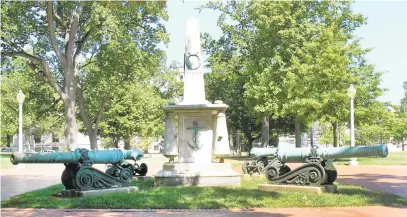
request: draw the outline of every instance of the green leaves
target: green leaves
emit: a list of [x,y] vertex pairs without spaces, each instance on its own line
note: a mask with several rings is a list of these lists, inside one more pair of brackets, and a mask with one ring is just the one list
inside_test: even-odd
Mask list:
[[[357,126],[370,123],[370,119],[377,113],[372,112],[380,107],[377,99],[385,90],[379,87],[381,74],[375,71],[374,67],[365,60],[365,55],[370,49],[363,49],[360,45],[358,39],[353,38],[353,31],[366,22],[366,18],[353,12],[349,1],[334,2],[330,1],[287,1],[283,2],[245,1],[230,1],[226,3],[207,3],[203,8],[218,10],[222,12],[218,23],[224,34],[219,40],[212,40],[209,36],[204,34],[204,47],[206,52],[210,54],[208,61],[213,72],[223,76],[206,76],[212,80],[207,92],[227,97],[231,103],[238,102],[237,107],[242,107],[256,117],[260,118],[266,115],[270,115],[275,119],[282,117],[298,117],[303,123],[311,123],[317,120],[343,126],[349,121],[349,98],[346,93],[350,84],[354,83],[358,92],[355,98],[355,117]],[[224,92],[233,89],[228,82],[238,79],[243,91],[225,96]],[[217,82],[225,86],[213,85]]]
[[164,115],[162,108],[167,102],[167,100],[163,99],[153,86],[146,84],[134,83],[122,85],[121,88],[115,90],[112,95],[112,99],[106,109],[103,120],[100,127],[102,136],[105,137],[120,139],[127,139],[136,135],[145,138],[154,136],[156,137],[163,134],[164,127],[163,123],[164,119]]
[[[76,116],[68,111],[75,110],[74,106],[77,101],[81,119],[91,140],[91,149],[96,148],[96,135],[106,104],[116,100],[115,95],[122,87],[131,88],[126,86],[135,83],[149,85],[154,82],[152,78],[158,75],[163,71],[164,53],[157,45],[168,42],[168,36],[161,21],[168,19],[165,2],[142,2],[138,1],[120,2],[115,1],[91,2],[57,1],[53,2],[7,2],[1,5],[1,19],[5,22],[1,30],[1,41],[2,59],[8,68],[13,68],[12,58],[17,56],[28,59],[27,65],[37,73],[45,75],[45,80],[60,96],[65,104],[66,126],[67,145],[75,145]],[[76,86],[75,93],[69,92]]]
[[27,67],[26,66],[24,61],[18,59],[13,62],[15,69],[12,73],[8,73],[2,76],[1,81],[1,104],[2,136],[10,135],[11,136],[18,132],[18,111],[17,92],[21,89],[25,95],[25,100],[23,104],[23,125],[24,135],[30,135],[29,129],[34,128],[33,134],[40,135],[53,129],[54,133],[61,135],[60,133],[63,129],[62,103],[59,99],[58,95],[47,85],[43,83],[42,78]]

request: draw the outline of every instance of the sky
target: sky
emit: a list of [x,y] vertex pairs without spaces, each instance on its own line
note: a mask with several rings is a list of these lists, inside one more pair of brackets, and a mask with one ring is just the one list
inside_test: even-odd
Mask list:
[[[355,32],[355,36],[361,39],[361,45],[365,48],[374,48],[365,58],[374,65],[376,70],[384,72],[382,79],[381,87],[389,89],[379,100],[384,101],[388,101],[394,104],[399,104],[404,95],[404,91],[402,87],[404,81],[407,81],[407,1],[356,1],[353,5],[353,10],[364,15],[367,19],[367,24],[359,28]],[[170,35],[170,41],[166,49],[168,65],[172,61],[177,61],[183,64],[183,59],[185,43],[185,22],[190,16],[198,19],[200,31],[209,33],[214,38],[220,37],[222,33],[220,29],[217,25],[217,19],[221,13],[210,10],[205,10],[200,13],[194,9],[207,2],[203,0],[167,0],[169,20],[165,23],[167,31]],[[208,57],[204,56],[204,59]]]

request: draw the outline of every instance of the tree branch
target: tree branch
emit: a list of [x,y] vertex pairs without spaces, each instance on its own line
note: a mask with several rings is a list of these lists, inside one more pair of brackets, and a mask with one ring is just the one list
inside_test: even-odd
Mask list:
[[23,52],[7,52],[1,53],[5,56],[11,56],[9,57],[18,56],[23,57],[28,59],[32,61],[30,65],[29,63],[28,66],[34,70],[38,70],[37,65],[38,64],[42,65],[43,69],[42,73],[45,77],[48,83],[60,96],[64,101],[66,97],[66,96],[50,72],[49,67],[47,62],[39,58],[26,53],[22,51]]
[[47,21],[48,25],[49,35],[51,39],[51,43],[54,51],[57,55],[59,59],[63,65],[66,65],[66,60],[64,55],[62,54],[57,42],[55,31],[53,23],[53,13],[54,15],[53,8],[53,2],[51,1],[48,2],[47,13]]
[[88,38],[91,34],[92,30],[88,30],[90,31],[87,31],[81,40],[79,40],[78,45],[73,58],[74,58],[74,62],[76,62],[76,59],[78,55],[79,55],[83,48]]
[[76,88],[76,98],[78,102],[80,110],[80,115],[83,122],[87,130],[88,131],[94,130],[93,129],[92,124],[90,121],[89,116],[86,109],[84,100],[83,93],[82,89],[78,86]]
[[54,88],[54,89],[61,97],[65,102],[66,98],[66,95],[62,90],[55,80],[51,73],[50,72],[49,67],[47,62],[43,61],[42,60],[42,64],[44,69],[44,74],[45,74],[49,84],[50,84],[50,86]]
[[[61,96],[64,101],[65,99],[65,94],[61,89],[50,72],[49,67],[47,62],[39,58],[29,54],[23,51],[19,51],[21,52],[2,52],[3,56],[9,56],[11,57],[18,56],[26,58],[38,64],[41,64],[43,68],[43,72],[48,82],[53,89]],[[29,66],[35,70],[35,68],[33,65],[29,65]]]
[[61,17],[55,12],[53,12],[53,14],[55,18],[55,19],[61,26],[66,27],[66,25],[63,21]]
[[53,104],[53,105],[50,106],[50,107],[43,111],[39,112],[39,117],[43,117],[42,116],[53,108],[56,106],[54,105],[56,105],[61,101],[62,97],[60,97],[60,98],[56,100]]
[[68,57],[68,62],[70,63],[74,63],[73,58],[74,39],[75,39],[76,36],[79,19],[80,16],[82,12],[82,8],[83,2],[81,2],[77,9],[74,13],[73,15],[73,19],[71,23],[70,31],[67,44],[66,56]]
[[42,60],[39,58],[29,54],[23,51],[19,51],[21,52],[4,52],[0,53],[4,56],[6,56],[13,57],[18,56],[26,58],[30,60],[38,63],[42,63]]
[[96,132],[98,129],[102,114],[103,114],[105,106],[107,103],[109,97],[108,96],[107,94],[102,100],[102,103],[101,103],[96,119],[95,128]]
[[88,61],[88,62],[84,64],[79,67],[78,66],[78,70],[80,70],[88,65],[98,62],[99,61],[95,60],[93,61]]

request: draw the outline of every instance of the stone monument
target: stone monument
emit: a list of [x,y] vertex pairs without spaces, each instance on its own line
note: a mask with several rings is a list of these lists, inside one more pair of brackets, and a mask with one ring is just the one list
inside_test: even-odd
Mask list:
[[[158,172],[155,176],[155,186],[191,185],[206,186],[229,185],[240,185],[240,175],[232,170],[230,163],[224,163],[224,157],[230,155],[230,151],[226,121],[225,112],[228,106],[221,101],[217,100],[213,104],[205,99],[202,54],[200,44],[200,35],[198,22],[193,18],[189,18],[186,23],[186,35],[184,61],[184,98],[180,103],[167,105],[163,109],[166,114],[165,125],[164,148],[161,153],[170,160],[163,165],[163,169]],[[218,158],[220,162],[213,162],[214,157]]]

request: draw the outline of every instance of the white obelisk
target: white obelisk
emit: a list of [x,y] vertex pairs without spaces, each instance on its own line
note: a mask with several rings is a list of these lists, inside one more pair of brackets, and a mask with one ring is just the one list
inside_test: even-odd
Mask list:
[[202,53],[200,43],[200,36],[199,25],[197,20],[191,17],[186,22],[185,54],[184,55],[184,68],[185,72],[184,81],[184,95],[183,100],[178,105],[203,104],[212,104],[205,99],[205,92],[203,72],[203,66]]

